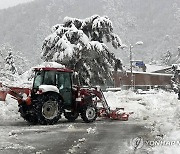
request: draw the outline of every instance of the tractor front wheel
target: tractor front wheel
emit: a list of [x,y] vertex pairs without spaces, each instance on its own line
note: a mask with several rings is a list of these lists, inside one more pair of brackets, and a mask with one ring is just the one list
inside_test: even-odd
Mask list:
[[87,106],[82,110],[81,114],[81,118],[82,118],[84,122],[89,123],[95,121],[97,117],[97,111],[96,107],[92,106]]

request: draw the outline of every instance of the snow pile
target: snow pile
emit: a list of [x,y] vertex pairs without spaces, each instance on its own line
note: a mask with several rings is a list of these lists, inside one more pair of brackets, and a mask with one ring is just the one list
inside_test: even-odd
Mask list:
[[141,95],[137,95],[134,93],[130,91],[122,91],[114,92],[110,91],[106,93],[104,93],[104,94],[111,109],[113,110],[117,108],[124,108],[126,112],[134,112],[133,116],[132,114],[131,117],[132,118],[138,120],[143,120],[143,116],[146,112],[146,108],[145,105],[141,105],[144,104],[143,100],[143,96]]
[[[159,128],[160,132],[164,132],[167,134],[164,134],[163,140],[170,141],[170,143],[173,145],[169,146],[162,146],[154,147],[155,154],[163,153],[164,154],[171,154],[180,153],[180,106],[179,102],[175,101],[174,103],[175,107],[173,111],[168,113],[172,116],[166,117],[164,117],[163,121],[159,124],[157,124],[161,126]],[[167,112],[166,114],[168,114]],[[172,144],[173,143],[175,144]]]
[[[126,111],[134,112],[134,114],[130,115],[129,121],[133,121],[142,122],[146,124],[151,129],[153,140],[159,139],[163,141],[180,141],[180,109],[180,105],[176,94],[170,92],[166,92],[161,90],[154,93],[154,92],[146,94],[137,94],[131,91],[108,92],[105,93],[105,96],[110,107],[113,109],[117,107],[124,107]],[[180,154],[180,146],[179,145],[169,146],[156,146],[152,147],[155,153],[160,154],[158,153],[164,154],[179,153],[177,152],[178,150]]]
[[12,121],[16,121],[23,118],[20,117],[20,115],[18,111],[18,102],[10,97],[10,95],[8,95],[7,94],[6,101],[0,101],[0,110],[1,108],[0,116],[0,120],[1,122],[9,120]]
[[[167,116],[171,115],[176,108],[176,103],[178,103],[177,96],[173,93],[171,93],[163,91],[156,91],[156,94],[153,89],[152,94],[150,91],[146,94],[140,95],[142,94],[137,94],[131,91],[125,91],[111,92],[111,91],[104,93],[104,94],[111,109],[115,109],[117,107],[123,108],[128,112],[134,112],[134,114],[130,116],[133,120],[147,120],[152,121],[158,117],[161,117],[161,115],[165,115]],[[167,110],[168,112],[168,113],[166,112]]]

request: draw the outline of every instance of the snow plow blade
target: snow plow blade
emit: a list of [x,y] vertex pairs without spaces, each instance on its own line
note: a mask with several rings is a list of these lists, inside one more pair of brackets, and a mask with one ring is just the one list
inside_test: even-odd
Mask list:
[[115,110],[111,110],[110,113],[110,117],[111,119],[116,120],[127,121],[129,119],[129,115],[134,113],[132,112],[126,113],[124,110],[124,108],[116,108]]
[[134,113],[132,112],[126,113],[124,110],[124,108],[117,108],[114,110],[110,110],[108,114],[107,113],[105,108],[100,108],[98,114],[99,117],[103,117],[112,119],[113,120],[128,121],[130,115]]
[[102,106],[104,107],[98,108],[98,116],[101,117],[109,118],[113,120],[127,121],[129,119],[129,115],[134,113],[132,112],[130,112],[128,113],[124,111],[124,108],[116,108],[115,110],[111,110],[102,91],[100,88],[100,96],[99,94],[100,98],[99,96],[100,100],[99,103],[102,103]]

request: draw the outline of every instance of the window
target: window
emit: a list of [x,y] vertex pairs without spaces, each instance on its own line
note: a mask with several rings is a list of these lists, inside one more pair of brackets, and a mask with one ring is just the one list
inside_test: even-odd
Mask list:
[[59,72],[57,75],[56,79],[57,78],[56,80],[59,82],[57,84],[60,90],[63,89],[71,89],[71,82],[70,73]]
[[55,85],[55,71],[45,71],[43,84],[46,85]]
[[34,83],[34,88],[38,88],[42,83],[43,79],[43,72],[38,71],[38,73],[37,71],[35,76]]

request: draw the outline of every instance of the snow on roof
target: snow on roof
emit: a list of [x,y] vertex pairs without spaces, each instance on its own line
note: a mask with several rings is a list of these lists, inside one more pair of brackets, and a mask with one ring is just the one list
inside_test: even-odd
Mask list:
[[43,62],[43,63],[33,68],[40,68],[44,67],[57,68],[65,68],[65,65],[60,64],[56,62]]
[[[172,76],[172,74],[163,73],[159,73],[147,72],[133,71],[133,74],[142,74],[155,75],[159,75],[168,76]],[[125,72],[130,73],[129,69],[128,71]]]
[[172,68],[173,66],[176,67],[176,70],[180,70],[180,64],[172,64]]
[[65,66],[55,62],[44,62],[44,63],[38,66],[33,68],[33,70],[35,70],[42,71],[40,70],[49,71],[57,71],[64,72],[68,72],[72,73],[74,71],[70,69],[65,67]]
[[146,71],[147,73],[151,73],[161,70],[168,68],[170,67],[159,65],[158,65],[144,64],[146,65]]

